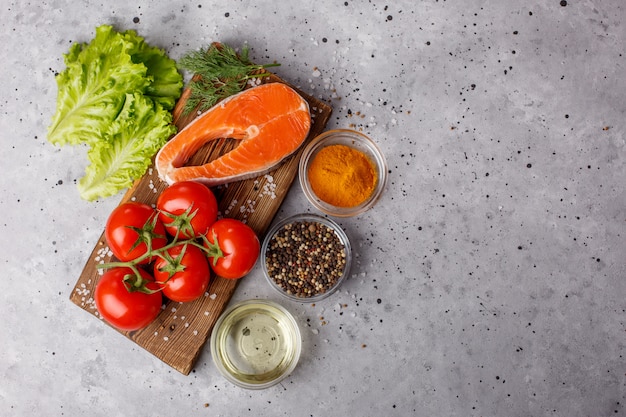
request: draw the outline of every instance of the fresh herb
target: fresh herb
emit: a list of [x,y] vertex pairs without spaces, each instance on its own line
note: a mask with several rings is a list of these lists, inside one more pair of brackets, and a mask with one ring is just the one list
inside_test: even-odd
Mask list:
[[196,75],[189,83],[190,95],[183,109],[183,114],[188,114],[194,110],[201,112],[208,110],[220,100],[242,91],[249,80],[269,76],[269,73],[261,70],[281,65],[277,63],[259,65],[251,62],[248,57],[249,49],[247,45],[243,46],[240,55],[231,47],[224,44],[211,44],[208,48],[190,52],[178,60],[179,67]]

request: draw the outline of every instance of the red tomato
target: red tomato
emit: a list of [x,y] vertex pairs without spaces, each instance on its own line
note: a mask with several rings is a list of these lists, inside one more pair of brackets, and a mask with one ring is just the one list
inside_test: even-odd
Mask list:
[[260,242],[254,230],[247,225],[238,220],[229,218],[223,218],[213,224],[206,236],[208,241],[204,244],[215,254],[209,256],[209,265],[216,274],[224,278],[233,279],[238,279],[249,273],[256,263],[260,250]]
[[164,190],[159,196],[157,202],[157,208],[159,212],[159,217],[166,227],[167,231],[174,237],[179,230],[180,238],[197,238],[206,233],[211,225],[216,221],[218,212],[218,206],[216,198],[211,190],[201,183],[190,181],[176,182]]
[[[167,244],[165,229],[153,208],[145,204],[134,202],[128,202],[120,205],[112,212],[108,219],[105,230],[105,237],[108,245],[115,257],[122,261],[131,261],[146,254],[149,244],[152,250],[160,249]],[[139,263],[146,263],[151,260],[147,258]]]
[[181,244],[168,249],[164,259],[160,257],[155,261],[154,270],[154,276],[158,284],[162,287],[164,295],[172,301],[181,302],[188,302],[196,299],[203,295],[208,287],[210,279],[210,270],[208,265],[208,261],[203,251],[197,247],[190,244]]
[[[115,267],[106,271],[99,280],[94,293],[94,298],[97,309],[101,317],[111,325],[121,330],[128,331],[138,330],[146,326],[154,320],[161,310],[162,296],[158,286],[148,272],[139,269],[142,278],[146,281],[145,285],[148,290],[157,292],[149,294],[133,288],[132,284],[136,279],[133,270],[127,267]],[[128,274],[132,277],[129,282],[123,281]]]

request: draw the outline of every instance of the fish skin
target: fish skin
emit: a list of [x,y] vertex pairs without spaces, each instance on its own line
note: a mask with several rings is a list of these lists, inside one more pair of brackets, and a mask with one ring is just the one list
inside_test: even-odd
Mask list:
[[[256,86],[229,97],[223,100],[192,121],[159,150],[155,159],[155,164],[160,178],[169,184],[180,181],[198,181],[210,187],[259,176],[273,169],[302,145],[308,135],[311,125],[311,117],[308,103],[295,90],[283,83],[275,82]],[[206,143],[221,138],[230,138],[240,141],[235,149],[205,164],[196,166],[185,166],[186,162]]]

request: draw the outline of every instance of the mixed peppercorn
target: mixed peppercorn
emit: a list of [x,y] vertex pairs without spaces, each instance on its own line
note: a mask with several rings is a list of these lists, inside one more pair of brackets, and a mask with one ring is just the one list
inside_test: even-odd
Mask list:
[[265,254],[266,269],[269,275],[276,284],[289,294],[304,298],[316,296],[325,293],[334,287],[343,274],[346,264],[346,253],[345,246],[333,229],[326,225],[315,221],[297,221],[285,225],[276,232],[271,238]]

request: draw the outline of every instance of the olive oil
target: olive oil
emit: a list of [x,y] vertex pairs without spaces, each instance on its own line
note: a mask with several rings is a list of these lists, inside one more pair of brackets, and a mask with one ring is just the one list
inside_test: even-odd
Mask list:
[[219,319],[211,339],[211,350],[215,363],[227,379],[240,386],[247,388],[264,388],[274,384],[289,374],[297,363],[300,353],[301,343],[299,330],[293,317],[281,306],[267,301],[257,300],[249,300],[229,310]]

